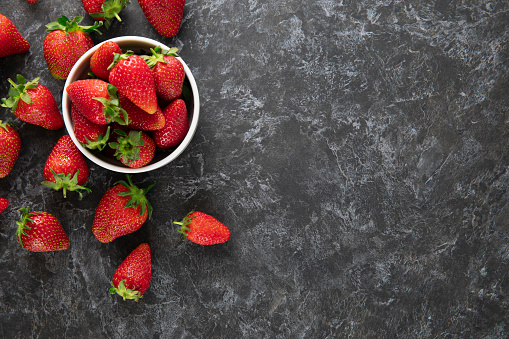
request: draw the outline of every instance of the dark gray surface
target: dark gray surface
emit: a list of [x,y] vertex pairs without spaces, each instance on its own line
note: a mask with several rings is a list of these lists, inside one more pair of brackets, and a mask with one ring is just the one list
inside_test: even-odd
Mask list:
[[[319,0],[315,1],[217,0],[187,1],[182,27],[176,38],[162,38],[148,23],[134,0],[121,15],[123,20],[101,36],[92,35],[96,43],[121,35],[142,35],[181,48],[181,55],[195,75],[201,96],[201,123],[189,148],[175,162],[152,173],[134,175],[133,180],[142,187],[157,181],[149,196],[154,208],[153,218],[137,232],[103,245],[91,233],[94,211],[102,194],[124,175],[106,171],[89,162],[91,193],[80,202],[72,193],[67,199],[42,186],[44,161],[64,129],[55,132],[19,122],[7,109],[0,110],[0,117],[17,121],[24,147],[12,173],[0,182],[0,195],[9,197],[12,206],[0,216],[0,338],[485,338],[508,337],[508,203],[509,3],[505,1],[365,1]],[[78,0],[41,0],[34,6],[21,1],[1,1],[0,12],[12,19],[31,44],[30,53],[0,59],[0,97],[7,96],[7,79],[21,73],[28,78],[39,76],[60,102],[64,82],[52,79],[41,53],[46,24],[61,15],[84,15],[86,24],[92,23]],[[28,206],[55,214],[69,235],[72,244],[67,251],[41,254],[24,251],[14,239],[19,207]],[[153,251],[153,281],[141,302],[126,302],[107,293],[114,270],[133,248],[146,240]],[[171,223],[194,209],[214,215],[232,230],[230,242],[206,248],[183,242]]]

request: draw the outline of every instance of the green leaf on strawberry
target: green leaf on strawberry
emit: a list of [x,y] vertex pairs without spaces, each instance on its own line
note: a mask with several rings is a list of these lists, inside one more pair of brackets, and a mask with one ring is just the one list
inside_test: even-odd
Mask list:
[[104,105],[103,109],[103,113],[105,118],[108,123],[115,122],[121,125],[129,125],[129,120],[127,112],[119,106],[119,101],[116,87],[110,84],[109,83],[107,87],[110,100],[103,97],[95,97],[92,99],[99,101]]
[[55,182],[51,181],[44,181],[40,183],[49,188],[53,189],[58,190],[62,189],[64,198],[66,198],[67,191],[77,191],[79,195],[79,200],[83,199],[83,195],[79,190],[84,190],[90,193],[91,191],[89,188],[83,185],[79,185],[78,182],[79,172],[80,174],[79,168],[74,175],[62,173],[56,173],[51,167],[50,169],[54,177]]
[[28,89],[34,89],[38,87],[38,83],[40,76],[32,80],[27,82],[25,78],[20,74],[18,74],[17,77],[18,84],[17,84],[9,78],[8,81],[11,85],[8,93],[9,97],[6,99],[1,99],[2,103],[1,106],[4,107],[11,108],[12,112],[15,112],[17,108],[19,100],[21,100],[28,104],[33,104],[30,95],[25,91]]
[[56,22],[52,22],[46,25],[47,31],[62,30],[67,34],[70,32],[79,31],[83,31],[87,33],[95,32],[101,35],[103,33],[97,29],[103,25],[103,22],[97,21],[91,26],[82,26],[78,24],[83,20],[83,16],[74,16],[73,20],[69,20],[64,14],[58,18]]
[[109,145],[112,148],[116,150],[114,156],[119,160],[121,160],[125,163],[130,163],[140,159],[140,148],[143,144],[143,141],[141,137],[142,131],[130,131],[129,134],[121,130],[117,129],[114,132],[119,135],[116,142],[110,142]]

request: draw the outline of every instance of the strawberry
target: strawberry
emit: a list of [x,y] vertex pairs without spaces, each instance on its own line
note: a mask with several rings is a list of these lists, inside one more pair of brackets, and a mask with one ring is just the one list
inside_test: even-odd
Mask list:
[[9,204],[9,200],[5,198],[0,197],[0,214],[6,210]]
[[109,291],[110,295],[116,293],[123,297],[123,300],[130,299],[137,301],[141,298],[148,288],[150,284],[152,276],[151,257],[151,251],[150,246],[146,243],[142,243],[131,252],[116,270],[113,276],[111,283],[112,286]]
[[10,172],[14,166],[17,159],[20,153],[21,140],[18,132],[11,127],[8,122],[2,122],[0,119],[0,178],[6,177]]
[[110,127],[106,125],[102,125],[96,124],[92,122],[83,116],[78,110],[75,105],[71,103],[71,109],[70,111],[73,122],[73,130],[78,141],[85,147],[91,149],[98,149],[99,151],[103,150],[106,145],[109,138],[110,132]]
[[159,34],[165,37],[173,37],[178,33],[182,21],[184,8],[185,4],[185,0],[137,0],[144,14],[149,22],[156,30]]
[[99,48],[95,51],[90,60],[90,67],[95,76],[99,77],[103,80],[108,81],[109,77],[110,70],[108,70],[109,65],[113,62],[114,54],[121,54],[122,52],[120,48],[116,42],[112,41],[106,41],[98,47]]
[[121,236],[137,231],[152,214],[152,207],[147,199],[145,195],[154,185],[153,184],[143,190],[133,184],[130,176],[126,174],[127,182],[119,181],[103,195],[96,210],[92,230],[95,237],[100,241],[104,243],[108,243]]
[[17,232],[17,238],[22,247],[30,251],[37,252],[42,252],[64,250],[69,247],[70,242],[68,237],[57,218],[47,212],[39,211],[29,212],[29,208],[21,208],[20,211],[22,211],[21,221],[17,222],[18,227]]
[[67,86],[66,90],[71,101],[76,107],[87,119],[96,124],[105,125],[114,121],[124,125],[128,122],[127,113],[118,106],[118,100],[116,87],[100,79],[86,79],[76,81]]
[[82,0],[82,3],[86,12],[93,18],[96,20],[104,21],[104,24],[107,29],[111,26],[111,19],[115,18],[119,21],[122,21],[118,14],[123,9],[129,4],[129,0]]
[[165,124],[165,118],[163,112],[158,104],[155,114],[149,114],[137,106],[133,103],[126,97],[119,93],[119,101],[120,105],[127,113],[129,120],[128,126],[133,129],[141,130],[145,131],[149,131],[161,129]]
[[1,99],[2,103],[1,106],[11,108],[11,111],[21,120],[25,122],[43,127],[50,130],[58,130],[64,126],[64,122],[55,99],[49,89],[38,83],[39,77],[33,80],[27,82],[23,76],[17,74],[17,80],[19,85],[8,79],[11,86],[9,90],[9,97],[6,99]]
[[79,199],[82,200],[82,193],[78,190],[85,190],[90,193],[90,189],[84,186],[86,184],[89,174],[89,168],[83,156],[72,140],[69,135],[63,135],[57,142],[48,156],[44,169],[44,176],[46,180],[41,183],[45,186],[59,191],[61,188],[65,199],[67,191],[77,191],[79,194]]
[[136,105],[151,115],[157,111],[157,98],[155,88],[154,78],[151,70],[142,57],[132,54],[132,51],[129,51],[124,54],[116,54],[113,62],[110,66],[111,71],[109,77],[109,82],[118,88],[118,92],[127,97]]
[[10,19],[0,13],[0,57],[10,56],[10,55],[26,53],[29,50],[30,46],[28,42],[21,34]]
[[175,222],[173,223],[183,226],[178,231],[184,235],[184,237],[195,243],[202,245],[212,245],[226,242],[230,236],[230,230],[223,224],[213,217],[204,213],[196,211],[190,213],[180,222]]
[[104,24],[101,22],[97,22],[92,26],[80,26],[79,24],[84,17],[76,16],[72,21],[63,15],[54,22],[47,24],[48,33],[44,40],[43,47],[44,58],[52,75],[55,79],[66,79],[70,71],[78,59],[94,45],[93,39],[86,33],[95,32],[101,34],[97,28]]
[[143,56],[149,67],[153,69],[156,93],[158,97],[169,102],[179,98],[182,93],[182,88],[185,77],[185,72],[183,64],[176,58],[177,56],[178,48],[172,48],[168,50],[163,50],[158,46],[151,50],[153,56]]
[[27,2],[31,4],[35,4],[38,0],[27,0]]
[[114,156],[125,165],[131,168],[139,168],[146,165],[154,158],[156,146],[152,138],[142,131],[131,130],[128,133],[117,128],[114,132],[117,136],[116,141],[108,144],[111,148],[115,150]]
[[171,103],[164,109],[163,113],[165,117],[165,126],[161,129],[154,131],[152,134],[157,147],[165,149],[178,146],[186,136],[189,129],[189,122],[185,102],[181,99],[177,99]]

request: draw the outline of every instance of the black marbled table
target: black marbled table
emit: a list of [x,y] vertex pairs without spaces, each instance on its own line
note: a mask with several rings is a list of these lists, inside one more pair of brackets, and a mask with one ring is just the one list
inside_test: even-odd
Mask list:
[[[181,30],[175,38],[163,38],[148,24],[136,0],[121,15],[123,21],[93,37],[95,44],[120,35],[141,35],[177,47],[197,80],[201,102],[200,125],[190,146],[176,161],[151,173],[132,176],[141,187],[157,182],[148,196],[155,210],[152,218],[137,232],[104,245],[95,239],[91,231],[95,208],[102,194],[125,175],[105,170],[90,162],[90,193],[81,202],[72,193],[67,198],[42,186],[44,163],[51,149],[66,130],[50,131],[18,121],[7,108],[0,109],[0,119],[15,121],[23,142],[21,154],[11,174],[0,181],[0,196],[10,199],[11,207],[0,216],[0,338],[498,338],[508,337],[509,186],[509,1],[403,1],[295,0],[187,1]],[[10,18],[31,44],[29,53],[0,59],[0,97],[7,97],[8,79],[19,73],[30,79],[40,76],[60,104],[64,81],[52,79],[42,54],[45,25],[60,16],[84,16],[86,25],[94,21],[85,13],[80,0],[39,0],[35,6],[20,0],[1,0],[0,12]],[[26,206],[51,212],[61,221],[72,242],[69,250],[50,253],[32,253],[20,248],[15,236],[18,208]],[[129,252],[141,242],[150,242],[153,256],[153,282],[141,302],[126,302],[107,292],[113,272]],[[215,215],[232,230],[230,242],[205,248],[182,240],[172,223],[192,209]]]

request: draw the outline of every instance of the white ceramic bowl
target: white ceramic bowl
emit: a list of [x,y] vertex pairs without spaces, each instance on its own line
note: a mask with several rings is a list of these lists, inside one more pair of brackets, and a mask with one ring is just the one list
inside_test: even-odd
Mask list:
[[[172,152],[157,150],[153,161],[145,166],[138,168],[131,168],[124,165],[119,161],[99,153],[94,152],[82,146],[74,134],[70,110],[70,99],[65,89],[74,81],[87,78],[87,75],[90,70],[89,64],[92,55],[102,43],[100,43],[89,50],[78,60],[71,70],[65,83],[62,99],[62,109],[64,122],[68,133],[80,151],[89,159],[96,164],[112,171],[124,173],[138,173],[147,172],[164,166],[171,162],[175,159],[184,151],[191,141],[197,128],[199,117],[199,96],[196,82],[190,70],[185,62],[179,56],[178,58],[183,65],[185,70],[186,78],[185,82],[189,85],[192,95],[191,99],[186,102],[190,128],[183,141]],[[137,54],[141,52],[150,55],[150,49],[159,46],[165,50],[170,48],[161,43],[152,39],[136,36],[123,36],[107,40],[116,42],[123,51],[132,50]]]

